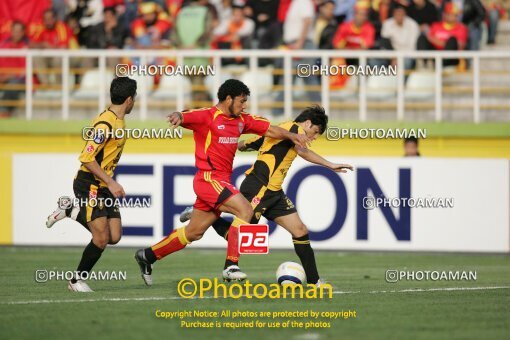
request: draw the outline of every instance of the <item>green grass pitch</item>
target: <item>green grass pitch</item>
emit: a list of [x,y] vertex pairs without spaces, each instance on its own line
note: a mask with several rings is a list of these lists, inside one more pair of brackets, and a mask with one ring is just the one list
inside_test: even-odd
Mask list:
[[[315,251],[320,273],[334,288],[333,299],[312,300],[302,299],[273,300],[208,298],[204,299],[181,299],[175,291],[179,280],[186,277],[198,279],[219,277],[224,259],[225,250],[208,250],[188,249],[168,257],[156,265],[154,272],[154,286],[148,288],[143,284],[133,257],[135,249],[114,247],[106,250],[95,269],[99,271],[114,270],[127,272],[127,281],[91,281],[89,286],[97,292],[89,294],[69,293],[64,281],[35,282],[35,271],[39,269],[56,270],[74,270],[82,252],[82,248],[58,247],[0,247],[1,268],[0,313],[0,338],[5,339],[70,339],[208,339],[410,339],[508,339],[510,332],[510,256],[504,255],[335,252]],[[357,318],[331,320],[331,328],[299,329],[182,329],[179,320],[155,318],[155,311],[209,310],[254,311],[295,311],[308,309],[319,311],[356,310]],[[276,266],[285,261],[298,261],[293,251],[273,251],[268,255],[243,256],[241,264],[252,283],[274,283]],[[385,271],[389,269],[412,270],[477,270],[477,281],[405,281],[390,284],[385,281]]]

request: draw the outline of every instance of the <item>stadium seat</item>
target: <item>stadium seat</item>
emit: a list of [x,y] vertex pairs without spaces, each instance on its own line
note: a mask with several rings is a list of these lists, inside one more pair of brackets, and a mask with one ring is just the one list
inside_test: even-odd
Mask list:
[[132,75],[129,77],[137,81],[137,90],[138,96],[140,95],[142,86],[142,83],[146,84],[145,85],[146,91],[148,95],[152,91],[154,87],[154,77],[152,76]]
[[189,78],[181,75],[171,76],[166,75],[161,77],[159,85],[157,89],[150,94],[150,97],[156,99],[176,99],[178,86],[182,83],[183,92],[185,101],[189,100],[191,96],[191,83]]
[[[89,99],[98,98],[99,94],[99,85],[101,81],[101,73],[99,69],[95,69],[86,72],[83,76],[81,81],[80,86],[71,96],[75,99]],[[114,78],[113,74],[106,72],[104,81],[108,85],[104,88],[109,89],[109,85]]]
[[[45,89],[39,88],[34,92],[33,97],[35,99],[48,99],[46,100],[61,99],[62,97],[62,90],[58,89]],[[72,91],[75,82],[73,74],[69,74],[68,82],[70,91]],[[38,85],[34,85],[34,87],[36,86]]]
[[251,89],[256,88],[258,95],[258,101],[267,101],[271,100],[272,96],[273,80],[272,70],[266,68],[264,69],[260,69],[256,72],[248,71],[242,74],[240,80],[244,83]]
[[397,88],[397,76],[384,76],[370,76],[367,80],[367,98],[374,100],[382,100],[391,99],[395,97]]
[[356,76],[350,76],[346,82],[343,88],[336,90],[330,90],[330,98],[333,99],[353,99],[357,98],[358,94],[357,92],[358,90],[358,77]]
[[433,97],[435,92],[434,89],[435,80],[435,76],[434,72],[412,72],[409,76],[406,87],[405,92],[405,98],[413,100],[423,100],[428,99]]

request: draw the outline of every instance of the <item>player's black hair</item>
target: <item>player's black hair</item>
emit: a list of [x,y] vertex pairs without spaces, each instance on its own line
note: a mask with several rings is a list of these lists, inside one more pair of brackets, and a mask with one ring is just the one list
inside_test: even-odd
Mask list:
[[119,105],[123,104],[128,97],[135,97],[137,88],[137,81],[128,77],[116,77],[112,82],[110,88],[110,95],[112,104]]
[[418,139],[415,137],[408,137],[404,139],[404,144],[410,143],[411,142],[416,144],[417,146],[418,144]]
[[228,79],[222,84],[218,90],[217,96],[220,102],[225,101],[228,95],[233,99],[238,96],[244,95],[249,96],[250,92],[249,88],[242,82],[238,80],[234,79]]
[[103,10],[103,14],[107,14],[105,13],[110,12],[115,16],[117,16],[116,14],[115,7],[111,6],[109,7],[105,7]]
[[399,9],[403,9],[406,13],[406,15],[408,11],[408,7],[405,5],[401,3],[397,2],[396,1],[393,5],[392,12],[391,10],[392,14],[392,17],[395,10]]
[[293,121],[298,123],[310,120],[312,124],[319,127],[319,133],[322,135],[327,128],[328,118],[323,107],[319,105],[315,105],[308,107],[302,111]]

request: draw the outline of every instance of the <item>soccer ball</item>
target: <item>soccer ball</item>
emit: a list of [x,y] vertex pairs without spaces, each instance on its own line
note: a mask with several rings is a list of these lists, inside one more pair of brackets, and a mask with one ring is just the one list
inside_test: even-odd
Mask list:
[[276,274],[276,278],[278,283],[282,285],[291,284],[306,284],[306,276],[305,272],[303,268],[300,264],[293,262],[283,262],[278,268]]

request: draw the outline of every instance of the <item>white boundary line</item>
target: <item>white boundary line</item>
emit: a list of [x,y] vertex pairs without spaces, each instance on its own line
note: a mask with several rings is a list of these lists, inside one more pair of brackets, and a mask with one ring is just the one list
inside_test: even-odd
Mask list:
[[[17,305],[40,304],[78,303],[89,302],[112,302],[135,301],[153,301],[176,300],[196,300],[200,298],[187,299],[177,296],[169,296],[164,297],[116,298],[78,299],[54,300],[36,300],[18,301],[0,302],[0,305]],[[376,294],[399,293],[412,293],[427,292],[450,291],[466,291],[487,290],[510,289],[510,286],[490,286],[488,287],[448,287],[440,288],[418,289],[387,290],[369,291],[333,291],[333,294]],[[205,296],[204,299],[209,299],[214,298],[211,296]]]

